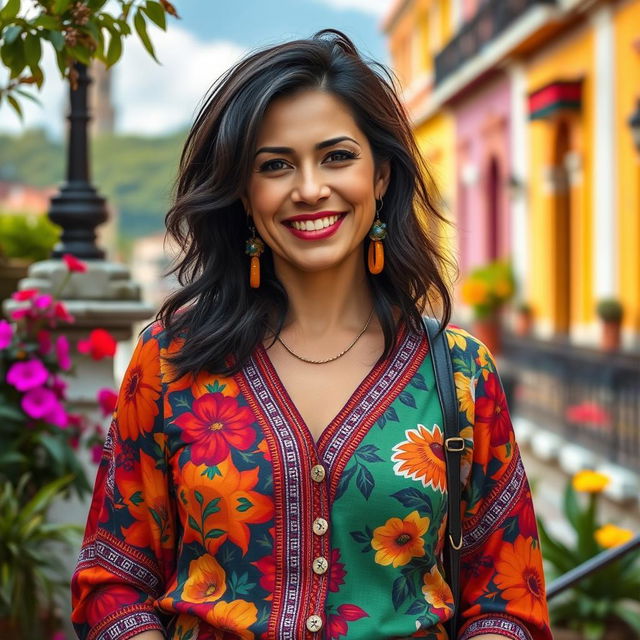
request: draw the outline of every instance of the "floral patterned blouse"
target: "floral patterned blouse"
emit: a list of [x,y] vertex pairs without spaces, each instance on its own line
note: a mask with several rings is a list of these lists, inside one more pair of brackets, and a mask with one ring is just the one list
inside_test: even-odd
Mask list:
[[[161,629],[170,640],[335,640],[384,640],[409,637],[446,640],[443,623],[452,616],[452,596],[444,576],[441,558],[446,527],[447,493],[443,448],[443,423],[426,336],[401,328],[390,356],[377,364],[315,443],[261,344],[239,373],[229,378],[205,372],[170,383],[171,375],[163,356],[180,348],[180,339],[170,343],[157,323],[141,335],[124,378],[97,477],[82,550],[73,579],[73,620],[79,639],[126,640],[146,630]],[[514,436],[503,389],[490,352],[479,340],[451,324],[445,332],[453,359],[461,429],[466,446],[462,464],[463,498],[463,538],[459,640],[490,633],[514,640],[550,640],[542,564],[531,495]]]

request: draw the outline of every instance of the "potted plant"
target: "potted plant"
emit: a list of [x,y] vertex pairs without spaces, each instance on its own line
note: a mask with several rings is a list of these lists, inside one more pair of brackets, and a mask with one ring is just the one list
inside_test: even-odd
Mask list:
[[530,335],[533,323],[533,310],[530,304],[522,301],[517,304],[514,327],[514,332],[519,336],[524,337]]
[[60,560],[60,551],[64,549],[71,550],[77,546],[83,527],[71,524],[55,524],[47,521],[47,513],[54,500],[58,499],[72,480],[72,476],[65,476],[43,486],[29,499],[25,498],[29,494],[30,477],[24,474],[16,486],[6,481],[0,492],[0,595],[0,637],[27,640],[38,640],[51,637],[61,624],[56,613],[67,596],[68,584],[63,577],[66,571]]
[[26,277],[29,265],[34,262],[48,258],[60,235],[60,228],[48,220],[46,215],[29,216],[25,214],[6,214],[0,213],[0,302],[9,297],[16,288],[20,280]]
[[613,351],[619,349],[620,345],[621,325],[623,314],[623,308],[621,304],[618,300],[611,298],[607,298],[599,301],[597,305],[597,314],[602,322],[601,348],[606,351]]
[[[635,552],[617,560],[549,602],[551,620],[556,640],[629,640],[640,634],[640,617],[637,612],[637,606],[640,601],[640,552]],[[564,514],[575,534],[575,541],[570,546],[550,535],[543,521],[538,519],[541,546],[549,578],[556,578],[607,549],[629,541],[633,536],[633,532],[609,523],[602,526],[599,521],[598,510],[600,495],[610,480],[606,475],[590,470],[585,470],[577,473],[567,485],[564,494],[563,506]]]
[[470,272],[463,282],[462,287],[462,301],[473,309],[473,334],[486,345],[493,354],[498,354],[500,350],[500,312],[503,305],[514,295],[514,279],[510,263],[504,260],[497,260],[476,268]]

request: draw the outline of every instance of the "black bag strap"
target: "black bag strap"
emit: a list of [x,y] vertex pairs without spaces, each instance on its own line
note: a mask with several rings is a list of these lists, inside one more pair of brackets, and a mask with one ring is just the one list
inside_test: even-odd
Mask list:
[[461,457],[464,450],[464,440],[459,436],[458,405],[455,389],[450,350],[448,346],[445,331],[438,333],[440,325],[437,319],[424,316],[423,320],[431,353],[437,391],[444,418],[444,448],[446,465],[448,496],[448,518],[447,539],[445,543],[444,558],[445,573],[454,598],[454,616],[446,625],[450,640],[455,640],[457,636],[460,587],[460,550],[462,546],[461,499],[461,481],[460,477]]

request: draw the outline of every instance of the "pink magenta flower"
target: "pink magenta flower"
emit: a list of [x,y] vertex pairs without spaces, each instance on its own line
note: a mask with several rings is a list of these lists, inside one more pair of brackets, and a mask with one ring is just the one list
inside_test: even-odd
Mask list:
[[3,349],[10,345],[12,340],[13,334],[13,329],[11,324],[5,320],[0,320],[0,349]]
[[99,390],[97,398],[103,415],[104,417],[111,415],[115,409],[118,395],[113,389],[104,388]]
[[16,362],[9,368],[6,378],[7,382],[15,387],[18,391],[26,391],[41,386],[47,380],[49,373],[41,361],[36,359],[23,362]]
[[24,301],[29,300],[39,293],[39,289],[25,289],[18,291],[14,292],[11,296],[12,299],[18,301]]
[[53,301],[53,297],[48,294],[43,294],[36,296],[34,300],[32,301],[32,305],[36,308],[41,310],[48,309],[51,305]]
[[53,391],[43,387],[37,387],[27,391],[22,398],[21,405],[26,414],[31,417],[36,419],[41,418],[49,414],[53,414],[56,410],[56,406],[60,406]]
[[51,338],[51,333],[46,330],[41,330],[37,332],[37,337],[39,345],[39,351],[42,355],[46,355],[50,352],[52,347]]
[[87,266],[85,262],[79,260],[71,254],[67,253],[62,256],[62,257],[66,265],[70,272],[87,272]]
[[94,360],[100,360],[106,357],[113,357],[115,353],[117,344],[115,338],[107,331],[103,329],[95,329],[90,334],[89,339],[79,341],[77,347],[79,352],[89,356]]
[[56,398],[55,404],[42,418],[47,422],[53,424],[61,428],[66,428],[69,423],[68,416],[61,404],[60,404]]
[[31,316],[31,309],[27,308],[22,308],[20,309],[16,309],[10,312],[9,316],[13,320],[17,321],[27,316]]
[[68,385],[63,379],[57,376],[52,375],[50,382],[49,387],[56,395],[57,399],[64,400],[65,396],[66,389]]
[[59,365],[62,370],[67,371],[71,368],[72,363],[69,354],[70,352],[68,339],[64,335],[60,335],[57,339],[55,344],[57,360]]

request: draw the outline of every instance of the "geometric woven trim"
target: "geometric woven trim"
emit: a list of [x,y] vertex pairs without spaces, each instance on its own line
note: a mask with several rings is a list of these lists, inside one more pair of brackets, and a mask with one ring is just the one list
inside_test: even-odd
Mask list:
[[134,605],[137,610],[132,610],[127,606],[128,612],[123,615],[121,611],[111,615],[93,628],[89,634],[87,640],[126,640],[144,632],[150,630],[155,630],[164,631],[164,627],[157,616],[149,610],[147,606],[143,605]]
[[477,619],[472,622],[465,628],[463,633],[459,636],[459,640],[469,640],[474,637],[485,634],[496,634],[512,640],[532,640],[532,636],[526,628],[522,626],[514,619],[509,616],[502,616],[491,614],[490,615]]

